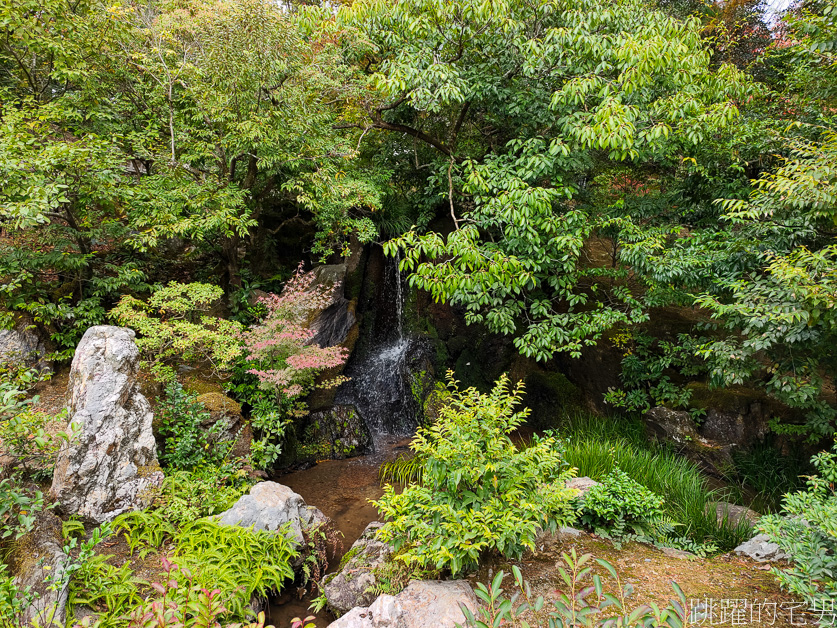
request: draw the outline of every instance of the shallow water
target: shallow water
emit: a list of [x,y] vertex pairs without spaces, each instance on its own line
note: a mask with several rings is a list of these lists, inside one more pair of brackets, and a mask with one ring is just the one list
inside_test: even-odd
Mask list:
[[[383,493],[378,480],[378,470],[382,463],[395,458],[408,450],[410,439],[400,436],[378,436],[375,441],[376,453],[345,460],[329,460],[321,462],[311,468],[282,475],[274,480],[290,487],[304,498],[307,504],[315,506],[332,519],[343,536],[343,548],[334,556],[330,557],[328,572],[335,570],[343,554],[361,534],[367,525],[378,518],[376,509],[368,501],[379,498]],[[295,617],[303,618],[310,614],[308,607],[311,601],[311,595],[298,599],[295,587],[291,587],[271,602],[269,609],[269,622],[277,628],[289,628],[291,620]],[[316,615],[318,628],[322,628],[335,619],[329,612],[321,612]]]

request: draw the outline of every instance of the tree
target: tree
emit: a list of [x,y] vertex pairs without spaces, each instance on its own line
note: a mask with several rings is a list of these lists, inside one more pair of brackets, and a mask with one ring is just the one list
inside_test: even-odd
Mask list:
[[747,94],[747,82],[729,65],[712,72],[696,20],[678,21],[635,1],[606,6],[592,2],[523,1],[442,3],[429,0],[398,2],[356,2],[337,18],[361,30],[371,43],[361,62],[378,92],[365,103],[371,129],[382,129],[429,146],[427,186],[450,215],[452,234],[410,232],[388,244],[388,252],[403,248],[402,267],[412,271],[411,282],[438,298],[466,307],[468,322],[483,322],[493,331],[514,335],[520,352],[543,360],[560,350],[576,355],[612,327],[646,320],[646,311],[624,265],[608,268],[585,262],[589,240],[615,233],[627,247],[649,249],[683,232],[677,217],[641,214],[645,207],[627,207],[624,198],[604,207],[593,204],[594,177],[609,174],[626,164],[633,168],[635,184],[658,176],[651,174],[687,157],[699,144],[722,133],[739,115],[734,99]]

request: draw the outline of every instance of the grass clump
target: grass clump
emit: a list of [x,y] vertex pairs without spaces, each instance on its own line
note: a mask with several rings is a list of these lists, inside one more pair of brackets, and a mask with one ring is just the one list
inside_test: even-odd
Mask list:
[[635,420],[579,413],[563,418],[558,431],[564,440],[564,456],[567,463],[578,470],[578,475],[602,481],[618,468],[630,478],[664,499],[663,511],[676,525],[677,535],[688,538],[698,543],[712,542],[721,550],[730,550],[751,536],[751,529],[745,518],[738,524],[726,518],[719,522],[713,502],[730,499],[730,492],[710,488],[706,478],[694,463],[666,448],[647,442],[642,423]]

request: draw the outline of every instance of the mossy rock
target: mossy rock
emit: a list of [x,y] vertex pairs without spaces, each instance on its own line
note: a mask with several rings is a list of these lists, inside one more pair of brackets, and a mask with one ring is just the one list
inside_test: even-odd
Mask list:
[[583,397],[579,389],[566,378],[563,374],[558,372],[536,371],[526,376],[524,380],[525,388],[524,404],[531,409],[529,423],[540,430],[555,427],[562,415],[577,410],[583,406]]
[[208,392],[198,395],[196,401],[204,406],[211,413],[222,413],[231,416],[241,416],[242,412],[241,405],[226,395],[220,392]]
[[438,419],[442,408],[448,403],[451,394],[449,389],[441,382],[436,382],[435,387],[425,399],[422,408],[422,412],[423,424],[427,425],[432,423]]

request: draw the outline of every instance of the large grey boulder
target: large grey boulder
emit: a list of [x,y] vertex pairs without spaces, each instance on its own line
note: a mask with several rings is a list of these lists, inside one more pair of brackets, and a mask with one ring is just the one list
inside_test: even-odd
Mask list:
[[788,560],[790,557],[782,551],[777,543],[772,542],[771,538],[765,534],[759,534],[751,539],[741,544],[734,549],[735,553],[739,555],[748,557],[758,562],[773,562],[783,560]]
[[154,497],[155,488],[162,483],[163,475],[157,462],[155,441],[152,431],[152,410],[147,400],[139,391],[137,381],[139,354],[133,330],[112,326],[96,326],[87,330],[75,352],[69,380],[69,413],[71,418],[68,428],[73,434],[70,444],[58,454],[50,493],[58,502],[58,510],[66,515],[74,514],[97,523],[107,521],[125,512],[146,507]]
[[375,570],[389,559],[393,552],[392,546],[375,539],[376,533],[384,525],[379,522],[371,522],[345,555],[338,571],[334,574],[327,576],[324,582],[323,592],[330,608],[339,613],[345,613],[355,607],[369,606],[377,596],[371,591],[376,583]]
[[457,624],[464,625],[466,620],[461,608],[462,604],[475,613],[477,606],[477,599],[470,585],[464,579],[455,581],[412,581],[402,592],[395,596],[385,594],[380,596],[368,607],[355,608],[331,624],[331,628],[454,628]]
[[305,542],[303,532],[328,523],[330,520],[317,508],[306,504],[302,497],[287,486],[272,482],[260,482],[252,487],[248,495],[242,496],[231,508],[217,516],[217,522],[222,525],[239,526],[256,530],[275,531],[289,523],[289,536],[298,546]]

